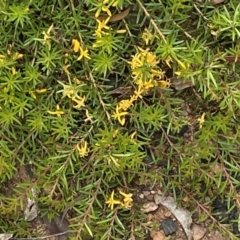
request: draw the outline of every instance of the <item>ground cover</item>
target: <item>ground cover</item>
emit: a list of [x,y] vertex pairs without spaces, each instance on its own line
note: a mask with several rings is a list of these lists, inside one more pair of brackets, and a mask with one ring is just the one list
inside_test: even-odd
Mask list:
[[[217,229],[228,239],[237,239],[239,232],[239,121],[240,93],[239,89],[240,57],[240,4],[237,0],[215,1],[105,0],[50,0],[0,1],[0,122],[1,126],[0,133],[0,233],[10,233],[16,239],[55,235],[55,239],[154,239],[152,232],[162,230],[162,216],[169,218],[169,213],[156,217],[157,209],[152,216],[143,211],[142,205],[149,202],[140,197],[145,194],[156,198],[156,194],[172,197],[178,206],[190,211],[195,224],[205,224],[207,230]],[[177,239],[180,235],[173,234],[164,239]]]

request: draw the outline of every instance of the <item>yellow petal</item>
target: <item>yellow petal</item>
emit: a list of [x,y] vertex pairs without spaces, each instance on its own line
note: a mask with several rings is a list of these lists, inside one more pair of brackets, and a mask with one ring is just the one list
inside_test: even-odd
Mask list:
[[121,33],[126,33],[126,29],[121,29],[116,31],[118,32],[116,33],[123,34]]
[[102,11],[106,12],[108,15],[109,16],[111,17],[112,16],[111,12],[108,7],[104,6],[102,7]]
[[80,42],[76,39],[72,39],[72,44],[74,53],[75,52],[79,52],[80,48]]
[[36,89],[36,92],[39,93],[44,93],[48,90],[45,88],[43,89]]

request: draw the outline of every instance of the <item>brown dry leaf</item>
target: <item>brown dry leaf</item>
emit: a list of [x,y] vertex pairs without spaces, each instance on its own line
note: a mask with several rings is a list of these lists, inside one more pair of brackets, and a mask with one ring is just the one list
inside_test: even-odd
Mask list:
[[232,62],[238,62],[239,64],[240,60],[240,57],[237,57],[237,58],[234,56],[225,56],[225,60],[228,62],[234,63]]
[[219,4],[225,1],[226,0],[212,0],[212,2],[214,5]]
[[[114,22],[119,21],[123,19],[129,14],[130,10],[131,7],[126,8],[124,11],[123,11],[110,17],[109,21],[107,22]],[[100,21],[103,21],[107,19],[110,16],[106,15],[102,15],[96,18],[97,19]]]

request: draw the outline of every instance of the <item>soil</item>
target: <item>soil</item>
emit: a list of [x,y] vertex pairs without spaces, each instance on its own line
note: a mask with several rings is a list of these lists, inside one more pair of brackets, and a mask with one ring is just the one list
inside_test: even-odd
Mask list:
[[[170,211],[170,210],[160,204],[156,210],[147,213],[147,222],[153,222],[156,227],[151,229],[149,239],[157,240],[171,239],[172,240],[186,240],[188,239],[185,233],[181,224],[176,218]],[[193,218],[193,222],[191,226],[193,233],[193,240],[229,240],[229,237],[224,237],[219,231],[215,229],[213,230],[209,230],[211,223],[209,220],[202,223],[198,225],[198,219]],[[147,190],[138,193],[138,201],[143,205],[147,203],[153,202],[154,195],[162,192],[159,188],[158,192],[155,188],[155,191]],[[170,236],[172,238],[166,238],[169,236],[165,236],[163,229],[161,225],[162,221],[170,218],[172,219],[176,226],[176,232]]]

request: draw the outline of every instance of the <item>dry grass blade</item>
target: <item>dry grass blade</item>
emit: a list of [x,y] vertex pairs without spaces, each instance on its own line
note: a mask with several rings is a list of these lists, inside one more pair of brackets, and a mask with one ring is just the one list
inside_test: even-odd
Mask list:
[[140,7],[146,15],[150,20],[151,23],[156,31],[164,42],[166,43],[166,39],[162,32],[160,30],[155,22],[151,17],[149,13],[140,0],[137,0],[137,4],[138,3]]

